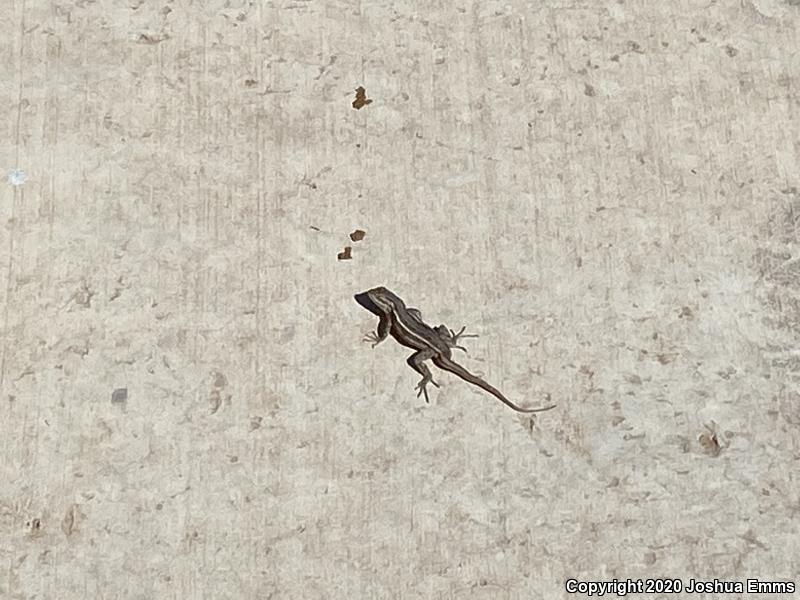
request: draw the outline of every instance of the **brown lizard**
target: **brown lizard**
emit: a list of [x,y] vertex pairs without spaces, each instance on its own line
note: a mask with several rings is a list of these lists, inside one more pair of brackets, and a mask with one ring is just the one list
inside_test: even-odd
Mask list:
[[366,335],[364,341],[371,342],[374,347],[391,335],[399,344],[417,351],[407,359],[407,363],[423,377],[417,387],[419,397],[422,393],[428,403],[427,383],[440,387],[433,379],[431,372],[424,361],[431,360],[440,369],[451,372],[466,381],[483,389],[517,412],[529,413],[551,410],[555,405],[539,408],[522,408],[509,401],[501,392],[482,379],[470,373],[463,367],[452,360],[452,348],[467,350],[458,344],[459,338],[477,336],[464,334],[465,326],[457,333],[443,325],[432,327],[423,322],[420,310],[406,306],[402,299],[384,287],[377,287],[355,295],[355,299],[360,305],[379,317],[377,331]]

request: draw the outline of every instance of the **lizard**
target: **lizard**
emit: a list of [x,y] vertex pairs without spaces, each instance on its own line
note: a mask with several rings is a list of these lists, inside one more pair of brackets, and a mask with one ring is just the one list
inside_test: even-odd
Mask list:
[[471,373],[452,359],[452,347],[466,352],[466,348],[459,345],[459,338],[478,336],[471,334],[464,334],[465,326],[457,333],[443,325],[432,327],[423,321],[421,312],[417,308],[407,307],[402,299],[385,287],[376,287],[355,295],[356,302],[379,318],[377,330],[365,335],[363,341],[371,343],[373,348],[383,341],[390,335],[400,344],[416,351],[406,361],[413,370],[422,375],[422,379],[416,387],[418,399],[422,394],[429,403],[427,388],[428,383],[440,388],[424,361],[430,360],[440,369],[451,373],[491,394],[496,398],[517,412],[526,413],[540,412],[552,409],[555,405],[539,408],[523,408],[511,402],[497,389],[479,377]]

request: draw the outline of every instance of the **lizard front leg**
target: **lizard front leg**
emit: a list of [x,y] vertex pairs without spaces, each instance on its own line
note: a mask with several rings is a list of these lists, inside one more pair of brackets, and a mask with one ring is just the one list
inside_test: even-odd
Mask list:
[[440,387],[438,383],[434,381],[430,370],[424,362],[438,355],[438,351],[431,349],[426,349],[416,352],[407,359],[407,363],[416,371],[424,377],[415,388],[418,390],[417,397],[423,394],[427,403],[429,403],[429,399],[426,387],[428,383],[432,383],[435,387]]
[[371,343],[373,348],[388,337],[391,325],[390,319],[383,314],[379,319],[378,327],[376,332],[370,332],[365,335],[362,341]]

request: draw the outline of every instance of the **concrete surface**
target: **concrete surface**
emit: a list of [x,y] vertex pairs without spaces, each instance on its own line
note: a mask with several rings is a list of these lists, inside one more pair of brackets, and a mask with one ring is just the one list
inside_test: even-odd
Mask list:
[[[800,2],[793,0],[343,2],[339,1],[7,0],[0,16],[0,167],[0,334],[0,599],[520,599],[569,597],[564,582],[652,577],[799,580],[800,353],[800,180],[798,138]],[[404,362],[409,352],[390,341],[372,350],[360,338],[376,324],[352,296],[374,285],[390,286],[428,319],[479,333],[462,360],[518,402],[533,405],[552,397],[558,409],[526,419],[447,373],[428,406],[413,394],[418,378]],[[358,85],[373,102],[352,108]],[[357,227],[367,233],[359,243],[347,237]],[[352,260],[336,260],[351,245]]]

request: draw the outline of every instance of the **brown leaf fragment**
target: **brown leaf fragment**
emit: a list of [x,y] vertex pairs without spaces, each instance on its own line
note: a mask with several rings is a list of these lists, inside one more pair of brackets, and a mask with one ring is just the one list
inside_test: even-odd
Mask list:
[[340,260],[348,260],[352,258],[351,254],[352,248],[349,246],[345,246],[342,252],[338,253],[337,257],[339,261]]
[[356,98],[352,103],[353,108],[359,110],[364,106],[371,103],[373,99],[367,99],[365,89],[362,85],[355,89],[356,94]]
[[350,238],[353,242],[357,242],[363,240],[366,234],[366,232],[362,230],[358,229],[357,229],[350,234]]
[[705,453],[712,457],[717,457],[721,452],[721,448],[716,432],[707,427],[707,431],[703,432],[699,437],[698,440]]

